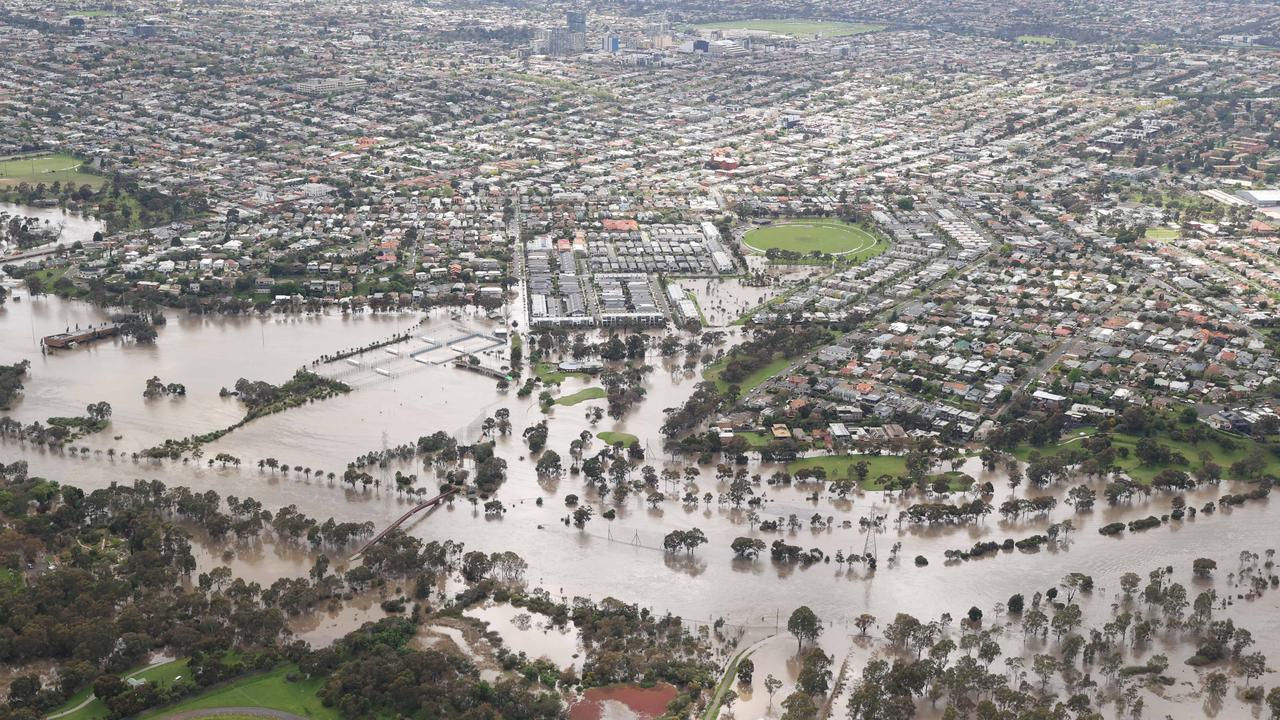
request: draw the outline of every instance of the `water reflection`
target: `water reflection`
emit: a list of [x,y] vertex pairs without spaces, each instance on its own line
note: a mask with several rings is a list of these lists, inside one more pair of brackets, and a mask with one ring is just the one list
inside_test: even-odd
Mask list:
[[[95,233],[105,229],[104,223],[95,219],[75,212],[69,212],[57,207],[51,208],[31,206],[0,202],[0,216],[35,218],[40,222],[41,232],[47,233],[51,238],[55,237],[58,245],[69,245],[79,242],[86,243],[92,241]],[[18,248],[7,248],[0,245],[0,255],[16,252]]]

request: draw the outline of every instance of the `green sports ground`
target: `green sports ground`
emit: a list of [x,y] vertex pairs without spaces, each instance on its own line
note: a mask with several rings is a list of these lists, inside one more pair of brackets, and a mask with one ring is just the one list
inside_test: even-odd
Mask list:
[[868,231],[858,226],[837,221],[820,219],[794,221],[759,227],[747,232],[742,241],[747,248],[759,254],[775,248],[805,254],[816,251],[828,254],[845,256],[849,255],[868,256],[877,253],[884,244]]

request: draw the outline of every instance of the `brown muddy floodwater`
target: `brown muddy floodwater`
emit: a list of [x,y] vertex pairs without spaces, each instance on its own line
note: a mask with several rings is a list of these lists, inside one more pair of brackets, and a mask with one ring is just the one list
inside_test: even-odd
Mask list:
[[[31,363],[23,399],[7,414],[25,423],[54,416],[81,416],[87,403],[105,401],[113,406],[112,428],[75,444],[105,449],[137,451],[171,438],[231,425],[244,415],[237,399],[219,397],[219,389],[233,386],[240,377],[282,384],[299,368],[322,354],[386,338],[417,323],[417,314],[377,314],[320,316],[204,317],[171,311],[155,345],[140,345],[114,337],[73,349],[41,354],[40,337],[109,320],[108,314],[89,305],[47,296],[32,299],[24,293],[21,302],[8,302],[0,312],[0,364],[27,359]],[[187,396],[146,400],[143,395],[147,380],[155,375],[165,382],[185,384]]]
[[524,653],[530,660],[547,659],[562,669],[572,668],[580,670],[582,647],[578,632],[571,625],[564,629],[551,626],[546,617],[508,604],[490,604],[482,607],[468,609],[465,614],[487,623],[488,630],[498,632],[503,639],[503,646],[512,653]]
[[678,695],[676,688],[665,684],[660,684],[650,688],[643,688],[633,685],[619,685],[587,689],[582,698],[569,707],[569,720],[651,720],[662,715],[668,703]]
[[[0,216],[36,218],[40,223],[41,230],[51,238],[55,238],[58,245],[69,245],[78,242],[91,242],[95,233],[106,228],[101,221],[88,216],[74,212],[69,212],[57,207],[47,208],[0,202]],[[0,256],[18,251],[16,247],[6,247],[0,243]]]
[[[86,456],[0,441],[0,461],[28,460],[33,473],[89,489],[142,478],[261,500],[269,510],[291,504],[312,517],[387,524],[415,502],[393,491],[395,469],[419,474],[419,487],[434,488],[433,470],[411,463],[373,471],[381,486],[354,489],[320,475],[269,473],[255,467],[265,457],[340,475],[348,462],[368,451],[406,443],[441,429],[468,443],[479,439],[482,420],[501,407],[510,408],[515,433],[497,439],[496,452],[508,462],[508,480],[496,494],[509,510],[497,520],[463,498],[414,519],[404,530],[424,539],[453,539],[487,552],[515,550],[529,562],[526,580],[559,598],[611,596],[705,624],[721,617],[754,641],[773,633],[797,605],[807,604],[825,620],[832,653],[841,660],[851,653],[852,618],[867,611],[887,622],[899,611],[931,619],[947,612],[959,618],[973,605],[988,611],[1014,594],[1047,590],[1071,571],[1090,574],[1098,584],[1092,601],[1084,605],[1087,623],[1106,616],[1121,574],[1169,566],[1188,576],[1193,559],[1209,556],[1228,569],[1243,549],[1260,553],[1280,542],[1269,499],[1112,539],[1096,533],[1106,523],[1169,513],[1172,495],[1158,493],[1134,503],[1077,514],[1063,503],[1045,517],[1007,522],[994,514],[975,524],[920,529],[893,522],[908,503],[873,491],[841,501],[824,493],[811,501],[816,486],[756,487],[764,499],[758,519],[799,517],[802,529],[763,534],[750,523],[747,511],[713,503],[686,507],[673,498],[651,509],[638,492],[621,502],[596,497],[577,475],[538,479],[519,433],[525,426],[549,418],[549,446],[567,458],[568,443],[583,431],[614,430],[638,435],[653,466],[674,462],[660,450],[663,409],[680,405],[700,378],[654,356],[645,400],[622,420],[589,424],[584,412],[602,400],[540,412],[536,398],[501,392],[484,376],[408,357],[429,344],[490,332],[500,325],[479,315],[435,313],[391,354],[378,349],[359,358],[360,366],[337,362],[317,369],[352,385],[354,392],[257,420],[205,448],[206,458],[223,451],[243,459],[241,468],[128,460],[128,454],[159,442],[228,425],[243,414],[238,402],[217,393],[240,377],[282,382],[303,364],[324,353],[365,344],[417,325],[421,314],[209,319],[172,313],[155,346],[140,347],[114,340],[42,357],[37,337],[106,317],[81,303],[27,298],[0,309],[0,362],[32,359],[24,397],[11,414],[26,422],[82,412],[87,403],[106,400],[115,408],[110,429],[73,444],[93,448]],[[735,560],[729,546],[738,535],[778,540],[832,554],[862,553],[869,542],[856,521],[871,514],[888,514],[887,530],[873,539],[882,562],[875,573],[860,565],[775,566],[766,556],[753,562]],[[981,541],[1025,538],[1069,517],[1077,528],[1069,544],[1033,552],[1004,552],[969,562],[946,563],[942,553]],[[304,575],[311,562],[307,552],[232,547],[233,569],[267,586],[274,577]],[[1239,601],[1223,612],[1253,632],[1260,649],[1280,647],[1280,593],[1271,592],[1254,601]],[[665,533],[698,527],[710,541],[691,556],[663,553]],[[507,629],[512,620],[482,609],[476,613],[509,638],[509,646],[533,656],[540,639]],[[987,473],[973,458],[961,469],[997,487],[992,503],[1043,491],[1008,490],[1003,473]],[[187,384],[187,398],[146,401],[141,396],[147,377]],[[572,492],[597,511],[583,531],[566,525],[564,497]],[[1228,483],[1186,494],[1194,508],[1241,487]],[[697,493],[719,491],[714,466],[702,466]],[[549,658],[564,663],[570,640],[547,637]],[[326,636],[364,620],[355,615],[323,629]],[[597,383],[570,378],[559,392],[569,393]],[[747,469],[767,477],[776,467],[752,463]],[[761,693],[739,706],[755,713]],[[221,564],[224,547],[201,560]],[[902,543],[896,563],[888,560],[894,543]],[[609,507],[618,514],[612,522],[599,517]],[[1189,653],[1169,652],[1176,667]],[[916,554],[928,558],[928,567],[914,567]],[[1061,498],[1066,486],[1047,491]],[[809,526],[816,513],[824,527]],[[110,459],[107,447],[125,454]]]
[[708,327],[723,327],[731,325],[736,320],[767,301],[785,292],[785,288],[780,285],[757,286],[744,284],[742,280],[735,278],[723,280],[687,279],[678,281],[685,290],[693,293]]
[[364,593],[354,598],[346,600],[332,607],[320,607],[312,612],[290,619],[288,625],[296,639],[305,641],[314,647],[326,647],[365,624],[376,621],[389,616],[380,606],[382,598],[374,593]]

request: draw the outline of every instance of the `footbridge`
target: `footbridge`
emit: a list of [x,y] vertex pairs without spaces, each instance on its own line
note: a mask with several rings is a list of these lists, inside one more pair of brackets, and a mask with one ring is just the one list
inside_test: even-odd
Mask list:
[[350,558],[351,562],[357,559],[370,547],[375,544],[397,529],[412,517],[420,512],[437,506],[449,498],[457,492],[457,488],[450,486],[436,496],[417,505],[406,512],[390,525],[366,543],[355,553]]

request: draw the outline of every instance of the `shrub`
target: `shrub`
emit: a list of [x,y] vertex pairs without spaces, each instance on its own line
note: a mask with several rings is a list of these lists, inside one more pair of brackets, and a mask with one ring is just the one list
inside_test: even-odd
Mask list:
[[1132,532],[1138,531],[1142,531],[1156,527],[1158,527],[1161,523],[1160,519],[1154,516],[1148,516],[1148,517],[1128,522],[1128,530]]

